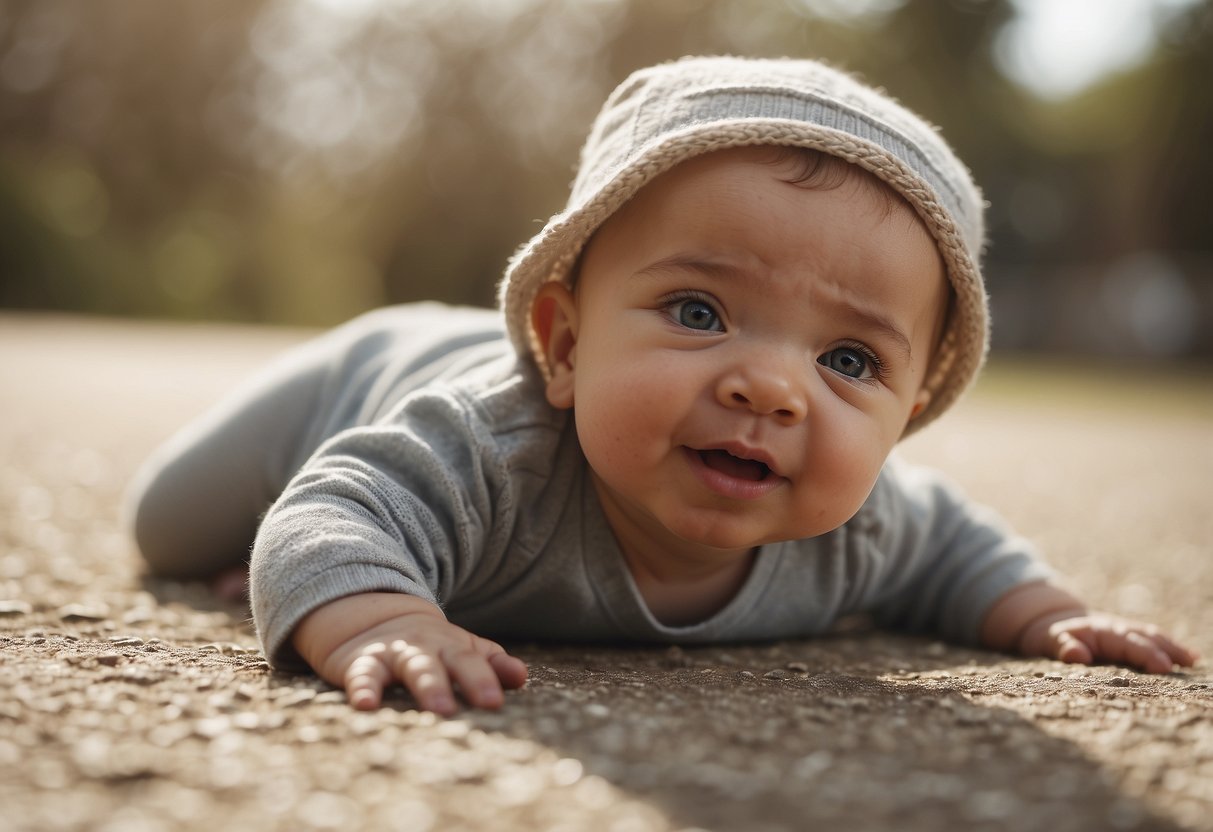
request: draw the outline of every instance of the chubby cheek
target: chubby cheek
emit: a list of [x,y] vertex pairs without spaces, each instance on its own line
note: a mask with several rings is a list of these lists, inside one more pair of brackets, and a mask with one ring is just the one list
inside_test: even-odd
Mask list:
[[575,423],[580,444],[589,464],[599,475],[610,479],[609,472],[630,468],[635,464],[636,444],[627,440],[628,435],[633,433],[624,413],[613,407],[599,407],[591,397],[578,398],[574,411]]
[[584,381],[580,370],[575,394],[574,415],[579,440],[589,463],[600,476],[608,476],[609,471],[630,468],[637,464],[644,443],[643,422],[637,418],[636,408],[631,404],[638,395],[626,378],[613,378],[594,375]]
[[850,520],[863,504],[872,490],[890,448],[872,431],[854,429],[833,431],[831,441],[813,443],[807,459],[805,469],[809,478],[809,486],[800,493],[801,516],[806,518],[808,528],[803,536],[812,536],[830,531]]
[[658,369],[629,361],[614,361],[600,366],[587,365],[578,368],[574,413],[579,439],[588,461],[599,475],[610,481],[612,471],[625,475],[641,471],[645,466],[655,464],[669,448],[676,428],[679,394],[661,379]]

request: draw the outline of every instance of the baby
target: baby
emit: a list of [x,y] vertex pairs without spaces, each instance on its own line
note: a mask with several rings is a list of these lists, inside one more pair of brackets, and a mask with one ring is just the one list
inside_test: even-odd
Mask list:
[[840,615],[865,611],[884,625],[992,648],[1077,662],[1111,661],[1158,673],[1195,662],[1195,654],[1150,626],[1092,612],[1065,590],[1028,544],[932,474],[889,457],[899,440],[937,418],[969,386],[985,357],[988,312],[977,260],[983,243],[982,199],[965,168],[930,126],[881,94],[836,71],[810,61],[691,58],[637,72],[609,97],[587,141],[569,203],[512,261],[501,287],[502,313],[417,304],[374,311],[292,352],[160,450],[140,474],[132,506],[135,535],[153,573],[180,577],[212,576],[242,565],[251,541],[250,601],[266,657],[277,667],[308,665],[362,708],[377,708],[388,685],[403,683],[421,708],[451,715],[459,697],[473,707],[495,708],[526,679],[526,666],[488,638],[700,643],[809,636],[827,631]]

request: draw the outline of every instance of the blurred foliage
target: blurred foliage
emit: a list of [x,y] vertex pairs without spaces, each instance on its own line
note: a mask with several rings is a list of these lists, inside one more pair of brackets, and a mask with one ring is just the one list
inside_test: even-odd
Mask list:
[[330,324],[377,304],[423,298],[490,305],[505,260],[563,203],[585,129],[610,88],[637,67],[692,53],[815,56],[861,74],[937,124],[973,169],[992,203],[987,271],[1003,346],[1213,356],[1213,241],[1207,204],[1213,177],[1213,8],[1200,1],[1170,15],[1150,60],[1062,102],[1037,99],[1007,80],[997,67],[998,38],[1015,12],[1007,0],[350,0],[0,0],[0,306],[135,315]]

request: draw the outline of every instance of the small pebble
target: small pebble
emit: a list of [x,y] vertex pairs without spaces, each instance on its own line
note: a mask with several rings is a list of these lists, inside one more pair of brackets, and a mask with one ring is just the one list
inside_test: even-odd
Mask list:
[[789,661],[786,665],[787,669],[793,672],[800,673],[806,673],[810,670],[808,666],[805,662],[797,661]]
[[230,719],[224,716],[215,717],[197,720],[193,725],[193,732],[195,735],[205,739],[213,739],[227,732],[231,728],[232,724]]
[[1106,682],[1107,685],[1115,687],[1126,687],[1130,686],[1130,682],[1127,678],[1119,676],[1110,678]]
[[789,678],[789,674],[786,670],[780,669],[773,669],[764,674],[764,678],[774,680],[785,680]]
[[126,624],[141,624],[146,623],[152,620],[154,616],[151,610],[143,608],[138,608],[127,611],[122,617],[122,622]]
[[122,656],[117,653],[107,653],[95,657],[98,664],[109,667],[113,667],[120,663]]
[[31,614],[33,610],[32,606],[24,601],[16,600],[0,600],[0,617],[18,616]]
[[80,621],[101,621],[107,618],[108,610],[102,607],[92,607],[81,604],[69,604],[59,608],[56,612],[57,616],[65,622]]
[[232,717],[232,725],[243,730],[255,730],[260,726],[261,722],[260,718],[257,713],[249,712],[241,712]]
[[747,670],[741,670],[738,674],[741,678],[748,679],[755,679],[755,674]]
[[303,688],[291,691],[277,698],[275,704],[280,707],[289,707],[308,703],[317,697],[317,691],[309,688]]

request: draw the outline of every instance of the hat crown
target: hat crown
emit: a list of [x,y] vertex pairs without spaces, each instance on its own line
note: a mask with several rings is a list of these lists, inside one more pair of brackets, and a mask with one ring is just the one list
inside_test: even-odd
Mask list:
[[978,257],[984,244],[983,200],[968,171],[933,126],[886,95],[862,84],[847,74],[814,61],[789,59],[746,59],[726,57],[695,57],[639,70],[618,87],[607,100],[584,145],[568,206],[582,205],[632,159],[642,155],[646,146],[684,129],[708,127],[714,122],[735,124],[747,120],[778,119],[812,124],[876,144],[897,158],[927,182],[956,223],[972,256]]

